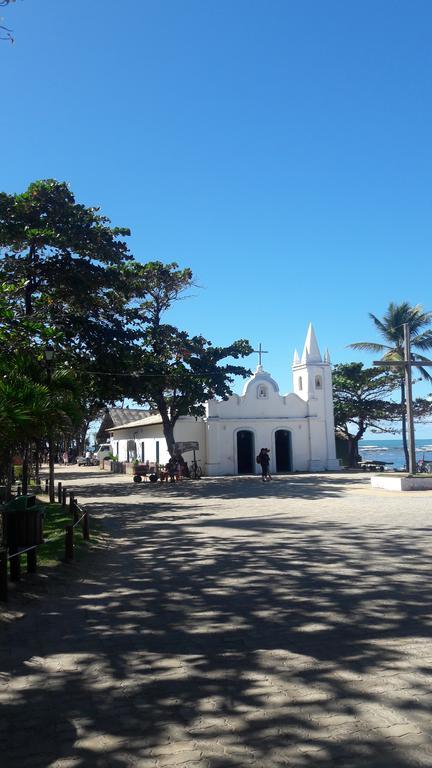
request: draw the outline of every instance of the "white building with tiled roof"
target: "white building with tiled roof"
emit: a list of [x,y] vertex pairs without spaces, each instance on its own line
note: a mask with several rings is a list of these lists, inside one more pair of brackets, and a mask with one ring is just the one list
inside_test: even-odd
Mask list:
[[[174,432],[176,442],[198,442],[197,457],[205,475],[215,476],[260,473],[260,467],[255,460],[261,448],[270,448],[270,472],[285,473],[293,471],[317,471],[338,469],[340,463],[336,460],[331,370],[328,351],[322,359],[313,328],[310,324],[301,358],[295,353],[292,367],[293,392],[281,396],[277,383],[260,363],[253,375],[246,383],[241,395],[234,394],[226,400],[213,399],[206,403],[206,414],[203,418],[180,417],[175,426]],[[169,458],[160,415],[148,415],[129,423],[113,427],[110,431],[112,450],[121,462],[136,459],[165,465]]]

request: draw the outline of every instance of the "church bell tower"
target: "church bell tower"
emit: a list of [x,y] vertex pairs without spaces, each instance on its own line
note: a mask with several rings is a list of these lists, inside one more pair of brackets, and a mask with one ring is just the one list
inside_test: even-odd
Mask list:
[[[292,369],[293,373],[293,392],[308,404],[309,429],[311,449],[310,464],[310,471],[324,469],[339,469],[339,464],[336,459],[335,442],[333,401],[330,359],[328,351],[324,354],[324,358],[322,358],[312,324],[310,324],[308,330],[301,359],[295,351]],[[326,446],[324,452],[322,446]]]

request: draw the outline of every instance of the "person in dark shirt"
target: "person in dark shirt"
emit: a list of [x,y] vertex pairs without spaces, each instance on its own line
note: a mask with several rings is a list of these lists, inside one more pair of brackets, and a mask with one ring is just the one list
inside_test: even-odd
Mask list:
[[271,480],[271,476],[269,470],[269,464],[270,460],[269,453],[269,449],[263,447],[257,457],[257,463],[261,464],[262,476],[262,480],[263,482]]

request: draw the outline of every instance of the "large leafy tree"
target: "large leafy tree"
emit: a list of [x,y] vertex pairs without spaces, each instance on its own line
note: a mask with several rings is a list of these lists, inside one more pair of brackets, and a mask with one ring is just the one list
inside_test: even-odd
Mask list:
[[[132,296],[123,267],[131,259],[124,239],[129,233],[128,229],[112,228],[108,219],[100,214],[96,208],[89,208],[77,203],[68,185],[52,180],[34,182],[22,195],[0,194],[0,362],[5,384],[21,381],[26,382],[26,391],[16,400],[15,413],[19,412],[21,402],[28,429],[28,438],[17,440],[10,435],[14,450],[22,455],[25,465],[29,442],[43,437],[38,418],[36,429],[30,417],[30,385],[43,386],[47,384],[47,371],[43,351],[49,342],[55,347],[56,357],[53,382],[64,370],[67,383],[75,385],[75,393],[64,393],[69,410],[74,406],[75,416],[80,412],[84,426],[91,415],[104,404],[124,396],[125,379],[123,375],[128,365],[134,365],[133,311],[130,302]],[[58,392],[51,386],[52,413],[58,415],[58,425],[63,429],[81,431],[75,419],[63,419],[64,409],[58,404]],[[59,434],[45,418],[45,433]],[[37,411],[35,390],[35,416]]]
[[215,346],[201,335],[191,336],[186,332],[163,322],[165,312],[193,285],[193,275],[189,269],[179,269],[176,263],[166,264],[151,262],[143,265],[135,265],[130,268],[136,281],[136,293],[141,296],[139,308],[142,323],[141,334],[142,349],[141,360],[142,378],[138,378],[135,399],[138,403],[146,403],[159,411],[169,453],[174,454],[174,428],[179,417],[185,415],[201,416],[204,412],[204,402],[212,397],[218,396],[224,398],[230,394],[234,376],[246,376],[251,372],[244,367],[231,362],[221,363],[230,358],[236,360],[250,354],[253,350],[247,340],[237,340],[226,346]]
[[111,227],[109,220],[94,207],[87,207],[77,203],[68,185],[52,180],[34,182],[23,194],[0,193],[0,279],[13,289],[8,298],[8,323],[16,329],[36,322],[45,331],[41,336],[33,333],[34,344],[45,344],[46,329],[50,328],[54,336],[58,363],[68,362],[78,376],[81,370],[84,381],[92,371],[93,388],[98,388],[102,400],[110,402],[117,398],[122,385],[116,378],[116,372],[123,373],[131,359],[134,342],[130,287],[124,266],[131,258],[124,239],[129,233],[129,229]]
[[[349,346],[354,349],[375,352],[381,355],[381,361],[402,361],[404,357],[404,324],[409,324],[411,346],[415,353],[415,359],[426,362],[429,360],[422,353],[432,348],[432,312],[424,310],[421,305],[411,306],[407,301],[400,304],[390,303],[382,319],[371,313],[369,315],[376,329],[383,339],[383,342],[356,342]],[[399,376],[400,398],[400,408],[402,427],[402,435],[406,466],[409,466],[408,457],[406,413],[406,397],[404,376],[402,366]],[[432,377],[426,368],[420,366],[419,371],[421,377],[432,383]]]
[[348,465],[354,468],[359,460],[359,450],[358,445],[368,428],[377,432],[395,432],[388,424],[400,413],[396,403],[389,401],[389,397],[399,384],[398,379],[391,373],[373,368],[365,368],[361,362],[352,362],[333,366],[333,393],[336,434],[347,442]]

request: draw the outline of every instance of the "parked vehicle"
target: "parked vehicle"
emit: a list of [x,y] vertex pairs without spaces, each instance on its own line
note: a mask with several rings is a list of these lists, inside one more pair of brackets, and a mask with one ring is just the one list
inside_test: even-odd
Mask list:
[[98,446],[94,454],[94,458],[98,461],[96,461],[97,464],[102,460],[111,456],[112,452],[110,443],[106,443]]
[[80,456],[77,458],[77,462],[78,466],[97,466],[99,463],[99,459],[98,459],[94,457],[96,456],[93,455],[89,456]]

